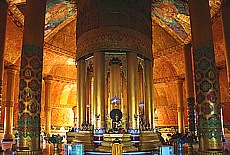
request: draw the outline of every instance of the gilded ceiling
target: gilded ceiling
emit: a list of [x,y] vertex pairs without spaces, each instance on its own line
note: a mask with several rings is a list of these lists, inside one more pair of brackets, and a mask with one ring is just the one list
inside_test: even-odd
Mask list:
[[[170,109],[175,112],[176,98],[176,85],[174,81],[178,76],[183,77],[185,73],[184,68],[184,59],[183,46],[191,41],[190,19],[187,1],[181,0],[154,0],[152,4],[152,36],[153,40],[152,44],[154,59],[154,78],[155,86],[154,90],[155,96],[155,103],[159,110],[164,112],[169,117],[171,117]],[[64,100],[70,102],[73,106],[74,95],[76,92],[76,70],[75,63],[76,41],[76,10],[73,4],[71,4],[64,0],[47,0],[47,5],[45,19],[45,34],[43,72],[44,75],[52,75],[57,83],[51,88],[56,97],[54,101],[54,105],[59,105],[55,102],[64,102]],[[6,64],[10,63],[19,66],[22,43],[22,39],[24,19],[25,0],[10,0],[9,5],[10,3],[8,15],[5,51],[5,62]],[[217,65],[222,67],[221,75],[226,75],[223,38],[220,16],[220,0],[210,0],[210,9],[213,26],[213,34],[214,40],[216,61]],[[221,90],[226,90],[227,80],[222,78],[221,86]],[[68,99],[64,98],[63,93],[68,96]],[[224,100],[228,95],[223,93]],[[184,94],[184,102],[186,100]]]

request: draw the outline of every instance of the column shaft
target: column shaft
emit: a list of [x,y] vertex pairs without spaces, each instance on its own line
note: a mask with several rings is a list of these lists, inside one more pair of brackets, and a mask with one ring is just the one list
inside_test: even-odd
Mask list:
[[230,39],[230,28],[229,30],[230,22],[229,16],[230,12],[230,1],[228,0],[222,0],[221,10],[221,14],[222,24],[223,32],[225,47],[225,54],[227,70],[227,74],[229,89],[229,93],[230,91],[230,43],[229,45]]
[[[223,119],[224,121],[223,114],[223,109],[221,99],[221,94],[219,90],[218,94],[219,92],[220,107],[221,105],[220,109],[221,108],[220,114],[221,120],[221,124],[222,134],[222,138],[223,142],[227,140],[225,139],[224,134],[224,123]],[[217,77],[218,83],[220,80],[220,74],[221,68],[217,68],[216,73],[217,73]],[[219,84],[219,88],[218,88],[220,91],[220,84]]]
[[86,71],[85,66],[86,68],[85,61],[86,60],[78,60],[77,63],[77,128],[81,128],[81,126],[84,122],[85,124],[86,112]]
[[143,85],[144,82],[143,77],[144,79],[143,73],[143,69],[140,69],[138,72],[138,104],[144,101],[144,83]]
[[220,114],[220,107],[218,90],[219,84],[216,75],[216,68],[214,50],[212,31],[212,26],[210,17],[209,0],[194,0],[189,2],[189,8],[191,20],[190,19],[191,25],[192,35],[194,66],[195,83],[196,93],[196,97],[198,116],[198,126],[199,148],[199,154],[223,154],[221,125]]
[[177,87],[177,102],[178,118],[178,132],[180,133],[184,133],[184,112],[183,97],[183,79],[179,79],[176,81]]
[[188,130],[193,134],[195,134],[196,128],[196,114],[195,110],[194,93],[194,87],[193,76],[192,61],[191,44],[186,44],[188,45],[185,45],[184,49],[185,67],[185,78],[186,90],[186,94],[188,110]]
[[127,115],[128,115],[128,111],[127,96],[127,83],[125,82],[125,78],[123,74],[122,76],[122,95],[123,93],[122,97],[123,95],[122,99],[123,97],[122,103],[123,101],[123,113]]
[[137,93],[139,92],[137,90],[138,86],[137,88],[138,67],[137,54],[135,53],[128,52],[127,55],[127,96],[129,115],[128,113],[129,127],[131,129],[137,129],[139,128],[138,113]]
[[109,88],[108,84],[109,80],[108,82],[108,77],[106,78],[105,91],[105,115],[109,114],[110,108],[107,106],[111,105],[107,103],[109,103],[108,100],[109,95],[108,94],[109,90],[108,86]]
[[[120,71],[120,65],[116,63],[111,63],[110,68],[110,95],[111,99],[115,97],[115,96],[119,98],[120,100],[121,98],[121,84],[120,80],[121,82],[120,78],[121,80]],[[116,104],[117,107],[116,108],[120,109],[121,107],[120,108],[120,103],[118,103],[119,105]],[[111,110],[115,108],[114,106],[116,105],[112,104]]]
[[96,118],[95,117],[96,113],[96,109],[94,97],[94,88],[95,90],[94,83],[94,78],[93,76],[91,83],[91,101],[92,105],[91,105],[92,119],[92,124],[95,125],[96,123]]
[[145,65],[145,111],[146,123],[150,125],[150,129],[154,128],[154,99],[153,90],[154,92],[153,87],[153,72],[152,68],[153,64],[152,61],[148,60],[146,60],[144,61]]
[[13,141],[12,129],[13,121],[13,114],[14,100],[15,80],[17,71],[15,66],[8,66],[6,70],[7,76],[7,82],[6,99],[5,109],[4,126],[4,130],[3,141]]
[[104,128],[105,114],[105,96],[104,92],[105,86],[105,54],[102,52],[95,52],[94,55],[94,92],[94,101],[95,109],[96,125],[96,129],[99,129]]
[[[23,36],[23,44],[21,57],[20,74],[19,98],[18,113],[18,124],[19,142],[18,140],[19,149],[16,153],[20,155],[26,152],[33,154],[42,154],[42,151],[40,149],[40,119],[41,99],[42,77],[43,48],[44,36],[45,11],[46,7],[46,0],[41,0],[37,1],[33,0],[27,0],[25,12],[25,18]],[[26,151],[25,148],[29,148]]]
[[92,79],[91,74],[89,70],[87,70],[86,85],[86,94],[85,92],[86,96],[85,99],[86,97],[86,123],[89,123],[90,121],[90,102],[91,94],[90,96],[91,82],[91,77]]
[[44,79],[45,87],[45,99],[44,114],[44,124],[45,132],[49,134],[50,134],[51,122],[51,84],[53,79],[52,76],[47,75],[49,76],[42,78]]
[[3,82],[4,66],[4,58],[5,42],[6,29],[7,17],[7,11],[8,5],[6,1],[5,0],[1,0],[0,3],[0,11],[1,9],[0,18],[1,19],[0,26],[0,118],[4,118],[1,116],[2,110],[2,90]]

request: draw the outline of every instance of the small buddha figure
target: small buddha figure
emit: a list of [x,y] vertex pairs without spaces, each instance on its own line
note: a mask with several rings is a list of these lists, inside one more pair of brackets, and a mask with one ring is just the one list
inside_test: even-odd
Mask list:
[[122,123],[120,119],[118,114],[116,114],[114,119],[113,120],[113,129],[115,130],[119,130],[120,127],[121,129]]

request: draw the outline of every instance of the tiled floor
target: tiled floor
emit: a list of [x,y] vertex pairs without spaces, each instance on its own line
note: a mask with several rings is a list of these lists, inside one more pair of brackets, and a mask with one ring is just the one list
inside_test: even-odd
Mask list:
[[[14,143],[10,142],[3,142],[5,143],[0,143],[2,147],[3,150],[6,150],[2,153],[0,151],[0,155],[2,154],[4,155],[10,155],[14,153],[8,148],[12,148],[12,144]],[[52,144],[49,144],[47,143],[42,145],[41,143],[41,147],[43,150],[43,154],[45,155],[49,155],[53,153],[53,149]],[[229,152],[227,151],[223,154],[226,155],[230,155],[230,132],[229,134],[225,134],[225,139],[226,137],[227,142],[223,144],[225,150],[229,150]],[[63,145],[59,147],[61,152],[59,153],[62,155],[64,155],[64,145]],[[194,145],[194,150],[198,150],[198,145]],[[2,135],[0,132],[0,137],[1,139]]]

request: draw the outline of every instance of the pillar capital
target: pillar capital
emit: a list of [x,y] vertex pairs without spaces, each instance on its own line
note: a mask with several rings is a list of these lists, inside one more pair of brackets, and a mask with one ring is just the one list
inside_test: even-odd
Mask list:
[[43,80],[46,82],[44,83],[48,83],[52,82],[53,78],[51,75],[47,75],[46,77],[43,77]]
[[10,66],[6,66],[5,69],[7,73],[17,73],[18,69],[17,66],[13,65],[8,65]]
[[184,45],[184,49],[191,49],[192,45],[191,41],[190,43],[188,43]]
[[184,78],[182,78],[178,77],[175,82],[177,83],[175,84],[183,84]]

